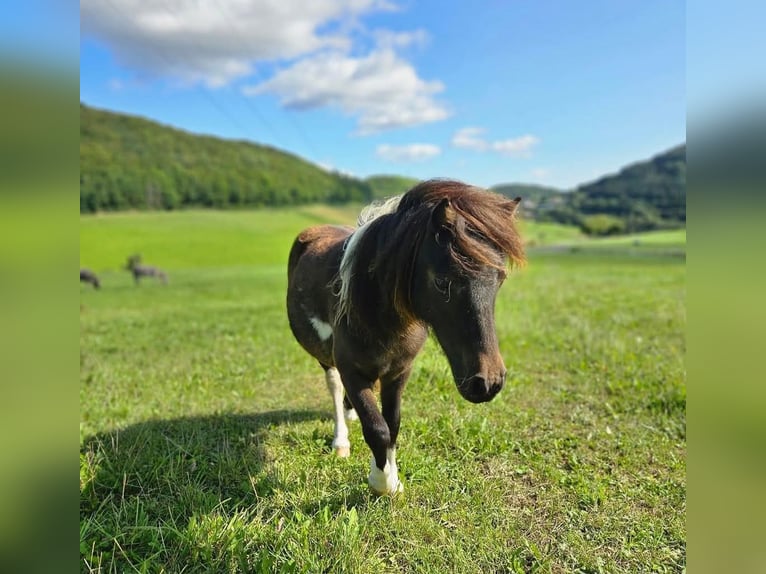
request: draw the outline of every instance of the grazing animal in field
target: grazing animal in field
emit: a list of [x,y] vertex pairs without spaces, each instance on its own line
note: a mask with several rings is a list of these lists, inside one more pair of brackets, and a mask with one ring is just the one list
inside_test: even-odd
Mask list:
[[[362,211],[356,228],[324,225],[308,228],[298,235],[289,254],[287,308],[291,330],[301,346],[321,364],[333,402],[335,426],[333,448],[338,456],[348,456],[350,446],[345,418],[358,414],[365,439],[373,454],[367,483],[376,494],[392,494],[402,491],[396,464],[396,447],[400,421],[400,399],[414,359],[432,329],[448,360],[459,393],[471,403],[490,401],[504,386],[506,371],[498,346],[494,320],[495,297],[506,276],[506,267],[524,263],[523,243],[513,224],[520,197],[512,200],[456,181],[433,180],[421,183],[403,195]],[[379,383],[382,412],[378,408],[374,391]]]
[[100,281],[98,277],[94,272],[88,269],[82,268],[80,270],[80,282],[88,283],[92,285],[96,289],[100,289]]
[[126,266],[127,270],[131,271],[136,285],[139,285],[141,277],[153,277],[158,279],[164,284],[168,283],[167,274],[163,271],[156,267],[141,264],[141,255],[133,255],[128,258]]

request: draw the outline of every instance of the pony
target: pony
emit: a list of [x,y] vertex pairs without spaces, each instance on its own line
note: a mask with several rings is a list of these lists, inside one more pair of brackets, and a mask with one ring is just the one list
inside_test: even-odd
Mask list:
[[80,268],[80,283],[87,283],[92,285],[94,289],[100,289],[101,284],[99,279],[97,275],[92,271],[88,269],[84,268]]
[[141,277],[154,277],[161,281],[164,284],[168,284],[167,273],[156,267],[141,264],[141,256],[137,254],[128,257],[125,269],[130,270],[134,278],[135,284],[139,286]]
[[[471,403],[491,401],[504,386],[506,369],[498,347],[494,316],[495,297],[509,269],[525,262],[522,240],[514,225],[520,198],[512,199],[453,180],[431,180],[420,183],[402,195],[364,209],[355,228],[329,225],[313,226],[301,232],[292,245],[288,262],[287,312],[290,328],[297,341],[324,369],[326,383],[334,405],[334,436],[331,447],[340,458],[351,454],[346,419],[359,418],[365,440],[372,453],[368,483],[373,493],[390,496],[404,490],[398,475],[396,452],[402,394],[413,364],[431,329],[447,358],[458,392]],[[376,391],[380,391],[380,410],[376,398]]]

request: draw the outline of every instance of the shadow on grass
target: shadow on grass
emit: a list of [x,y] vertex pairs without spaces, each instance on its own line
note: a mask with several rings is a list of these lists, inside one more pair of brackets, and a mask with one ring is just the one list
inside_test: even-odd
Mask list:
[[81,446],[81,485],[80,508],[81,518],[101,512],[109,505],[119,507],[128,499],[140,499],[142,510],[152,518],[162,520],[170,511],[177,518],[210,512],[219,507],[230,511],[251,508],[271,496],[281,485],[280,474],[269,465],[268,454],[263,445],[270,431],[280,426],[328,418],[328,412],[315,410],[279,410],[251,415],[222,415],[151,421],[136,424],[120,430],[99,434],[86,439]]

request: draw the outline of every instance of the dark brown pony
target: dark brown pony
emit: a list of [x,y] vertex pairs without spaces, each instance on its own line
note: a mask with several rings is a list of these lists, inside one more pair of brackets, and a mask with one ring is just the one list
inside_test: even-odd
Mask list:
[[[333,447],[339,456],[349,456],[348,430],[344,419],[358,413],[366,441],[373,453],[368,483],[377,494],[392,494],[402,490],[397,471],[395,450],[400,421],[400,401],[414,358],[423,346],[430,326],[448,359],[459,393],[469,401],[477,403],[491,400],[502,389],[506,373],[495,330],[494,307],[496,294],[506,276],[506,267],[524,263],[523,245],[513,223],[520,198],[514,200],[454,181],[434,180],[419,184],[405,194],[361,214],[358,227],[317,226],[304,230],[294,242],[289,256],[287,306],[290,325],[297,341],[322,365],[334,404],[335,428]],[[382,411],[378,409],[374,391],[379,380]]]
[[84,268],[80,268],[80,282],[91,284],[95,289],[100,289],[100,281],[97,275],[93,271]]
[[141,277],[151,277],[156,278],[164,284],[168,283],[167,275],[164,271],[156,267],[141,264],[141,256],[137,254],[128,257],[125,269],[130,271],[134,278],[135,285],[139,285]]

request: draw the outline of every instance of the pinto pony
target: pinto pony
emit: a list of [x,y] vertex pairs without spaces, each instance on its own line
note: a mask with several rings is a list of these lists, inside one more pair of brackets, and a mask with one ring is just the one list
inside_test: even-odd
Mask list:
[[130,271],[133,276],[135,284],[139,286],[141,277],[152,277],[156,278],[164,284],[168,283],[167,274],[163,271],[156,267],[141,264],[141,255],[133,255],[128,257],[125,269]]
[[[373,454],[367,483],[376,494],[395,494],[403,489],[397,472],[396,447],[400,421],[400,400],[414,360],[432,329],[448,360],[458,391],[466,399],[475,403],[490,401],[504,386],[506,371],[498,346],[494,318],[495,297],[506,276],[506,268],[524,263],[523,243],[513,224],[520,197],[512,200],[456,181],[432,180],[421,183],[403,195],[362,211],[356,228],[322,225],[305,229],[296,239],[289,255],[287,301],[289,323],[296,340],[321,364],[333,402],[335,426],[333,448],[338,456],[348,456],[350,446],[345,418],[358,414],[365,439]],[[378,383],[382,409],[378,409],[375,393]]]
[[87,283],[92,285],[94,289],[100,289],[100,281],[97,275],[93,271],[84,268],[80,268],[80,283]]

